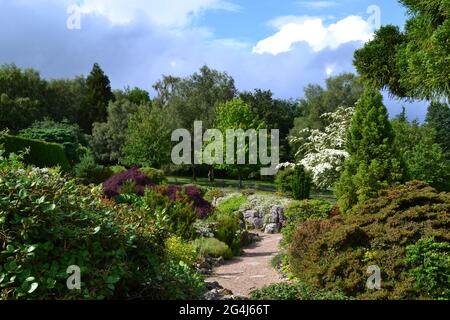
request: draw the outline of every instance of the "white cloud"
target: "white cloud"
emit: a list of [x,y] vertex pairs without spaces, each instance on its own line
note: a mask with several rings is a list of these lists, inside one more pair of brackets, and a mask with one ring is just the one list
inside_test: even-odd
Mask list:
[[271,21],[270,24],[280,30],[277,33],[269,37],[258,42],[252,51],[258,54],[269,53],[275,55],[290,51],[294,44],[301,42],[307,42],[314,52],[318,52],[328,48],[335,49],[344,44],[355,41],[366,42],[373,37],[373,31],[369,23],[359,16],[349,16],[335,23],[325,27],[321,18],[304,16],[306,17],[287,16],[277,18]]
[[333,7],[339,5],[339,3],[335,1],[297,1],[296,4],[303,7],[310,9],[321,9]]
[[96,14],[106,16],[112,23],[119,24],[126,24],[131,22],[139,15],[148,18],[152,24],[160,27],[171,28],[177,28],[186,26],[190,24],[192,20],[207,10],[219,10],[238,11],[240,7],[225,0],[85,0],[81,5],[82,13],[87,14]]

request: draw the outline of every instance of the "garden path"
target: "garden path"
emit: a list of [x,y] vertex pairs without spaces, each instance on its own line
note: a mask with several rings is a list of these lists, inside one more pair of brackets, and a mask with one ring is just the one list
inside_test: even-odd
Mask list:
[[282,238],[281,234],[260,234],[262,240],[251,245],[245,248],[243,255],[224,262],[225,263],[214,269],[213,275],[205,280],[211,282],[217,281],[223,287],[232,291],[235,296],[243,296],[247,297],[252,290],[259,289],[267,285],[283,281],[280,275],[271,265],[271,259],[280,252],[279,245]]

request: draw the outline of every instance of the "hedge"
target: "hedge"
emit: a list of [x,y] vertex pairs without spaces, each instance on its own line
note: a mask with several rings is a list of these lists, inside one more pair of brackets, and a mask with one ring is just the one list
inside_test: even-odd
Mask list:
[[71,167],[65,153],[64,148],[61,144],[53,143],[4,134],[0,135],[0,143],[4,146],[6,153],[17,153],[23,151],[28,147],[31,151],[23,157],[25,163],[39,167],[51,167],[60,166],[63,171],[69,171]]

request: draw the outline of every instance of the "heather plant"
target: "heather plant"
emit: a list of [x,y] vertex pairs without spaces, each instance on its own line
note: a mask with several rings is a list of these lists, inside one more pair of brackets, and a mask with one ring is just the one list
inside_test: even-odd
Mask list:
[[[332,291],[340,291],[349,296],[362,299],[429,299],[445,293],[448,285],[444,271],[449,261],[445,254],[450,240],[447,227],[450,221],[450,193],[440,193],[425,183],[416,181],[381,191],[379,197],[369,200],[361,206],[355,208],[353,214],[322,220],[312,220],[299,224],[292,237],[288,252],[290,269],[295,276],[306,284]],[[365,287],[368,277],[366,270],[371,265],[377,265],[381,269],[382,285],[380,290],[370,290]],[[435,244],[424,241],[417,243],[419,239],[427,239],[434,236]]]
[[124,172],[120,173],[114,175],[104,182],[103,187],[104,193],[108,198],[112,198],[116,196],[120,195],[122,185],[127,182],[131,180],[135,182],[136,188],[136,194],[142,196],[146,188],[153,186],[154,184],[147,176],[138,170],[138,168],[134,167]]

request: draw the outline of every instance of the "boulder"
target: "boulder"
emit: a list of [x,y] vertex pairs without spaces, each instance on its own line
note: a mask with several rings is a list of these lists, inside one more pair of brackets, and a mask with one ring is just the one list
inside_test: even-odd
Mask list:
[[278,233],[280,230],[280,225],[277,223],[268,223],[265,227],[264,231],[267,233],[271,234]]

